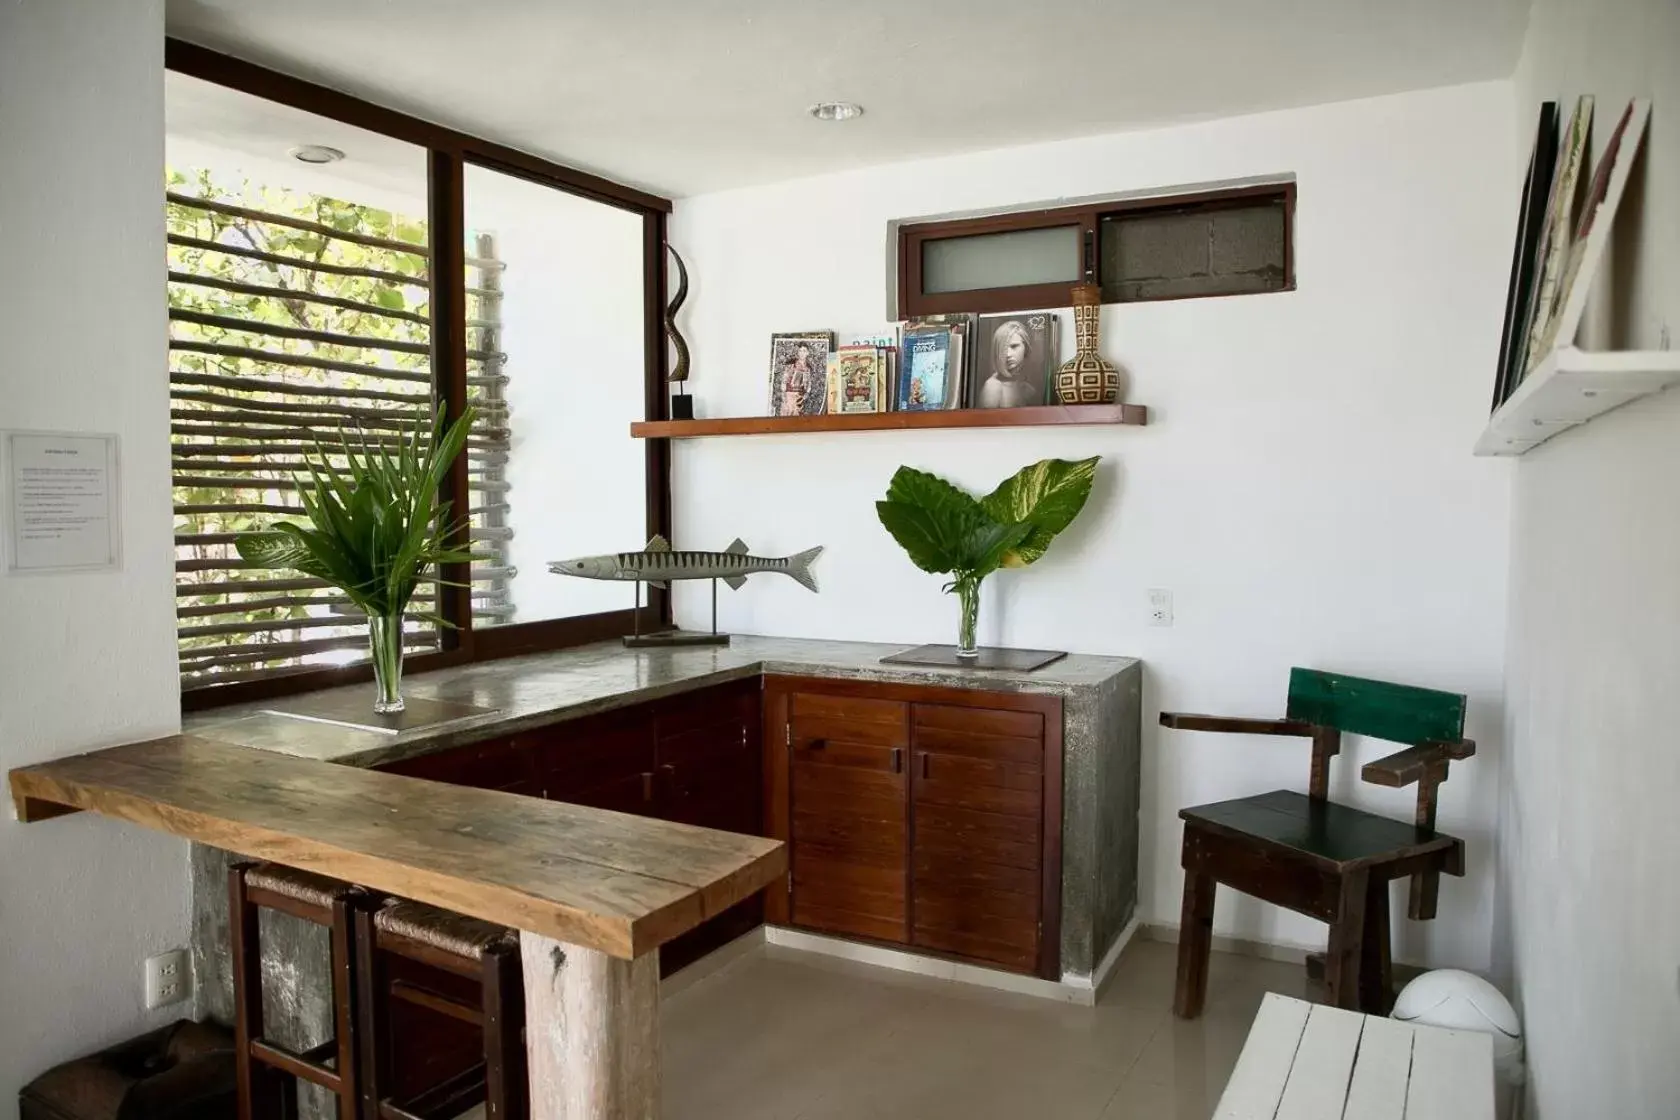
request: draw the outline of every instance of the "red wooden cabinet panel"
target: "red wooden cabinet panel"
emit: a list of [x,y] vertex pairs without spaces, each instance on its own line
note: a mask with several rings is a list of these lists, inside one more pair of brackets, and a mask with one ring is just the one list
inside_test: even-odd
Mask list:
[[748,682],[719,686],[665,702],[655,711],[658,815],[665,819],[747,834],[762,833],[759,683],[756,677]]
[[787,791],[791,877],[789,906],[791,921],[807,928],[897,942],[906,941],[909,932],[906,864],[908,849],[907,704],[796,691],[786,698],[788,721],[784,732],[788,775]]
[[380,767],[383,771],[430,780],[483,789],[492,789],[532,796],[541,796],[541,780],[532,751],[516,737],[504,737],[396,762]]
[[571,720],[524,734],[531,741],[546,798],[644,815],[656,815],[653,780],[656,768],[654,728],[648,713],[639,707]]
[[1038,712],[1001,711],[917,703],[912,709],[912,796],[917,824],[917,845],[912,870],[914,909],[913,944],[1019,969],[1033,969],[1039,962],[1041,939],[1045,754],[1044,717]]
[[789,841],[791,874],[787,890],[768,895],[768,919],[813,930],[917,947],[928,952],[1059,978],[1061,774],[1061,701],[1054,697],[887,683],[768,677],[764,696],[766,820],[767,834]]
[[[712,687],[653,705],[656,764],[655,782],[656,814],[662,818],[710,828],[756,835],[763,833],[760,677]],[[763,923],[763,896],[756,896],[729,909],[661,947],[661,969],[666,975]]]

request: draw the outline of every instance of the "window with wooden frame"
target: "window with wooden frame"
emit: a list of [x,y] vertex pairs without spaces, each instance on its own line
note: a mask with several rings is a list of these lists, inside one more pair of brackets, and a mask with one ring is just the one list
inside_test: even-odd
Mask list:
[[1294,183],[1276,184],[900,225],[897,238],[898,315],[902,318],[964,312],[996,313],[1068,306],[1070,286],[1086,280],[1099,284],[1105,304],[1293,290],[1294,284],[1293,242]]
[[[453,515],[469,514],[465,535],[480,560],[419,589],[404,635],[410,671],[590,642],[629,631],[636,624],[627,587],[551,576],[546,561],[631,547],[669,527],[669,469],[665,441],[630,439],[629,421],[660,418],[664,395],[664,240],[669,201],[420,121],[173,39],[168,43],[166,203],[178,631],[184,707],[195,708],[369,679],[365,620],[329,586],[291,573],[247,568],[232,543],[238,533],[301,517],[293,480],[310,456],[476,410],[469,444],[444,487]],[[640,626],[669,621],[667,593],[651,588]]]

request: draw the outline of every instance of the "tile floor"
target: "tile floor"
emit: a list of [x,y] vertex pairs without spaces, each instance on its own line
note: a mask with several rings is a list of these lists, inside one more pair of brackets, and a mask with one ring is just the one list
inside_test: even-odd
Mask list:
[[772,946],[761,946],[664,1000],[664,1120],[1208,1120],[1266,990],[1312,998],[1302,966],[1215,952],[1204,1017],[1186,1024],[1170,1016],[1176,947],[1140,939],[1128,948],[1097,1007],[1084,1008],[874,968]]

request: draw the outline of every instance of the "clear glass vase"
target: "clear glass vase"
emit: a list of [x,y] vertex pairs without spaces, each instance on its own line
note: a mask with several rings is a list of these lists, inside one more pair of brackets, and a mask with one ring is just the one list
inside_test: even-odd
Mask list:
[[956,656],[962,659],[977,659],[979,655],[976,637],[978,616],[980,582],[976,580],[959,580],[954,588],[959,600],[959,629]]
[[401,680],[403,656],[403,617],[398,613],[369,616],[369,637],[376,689],[374,710],[377,715],[401,712],[405,706],[401,691]]

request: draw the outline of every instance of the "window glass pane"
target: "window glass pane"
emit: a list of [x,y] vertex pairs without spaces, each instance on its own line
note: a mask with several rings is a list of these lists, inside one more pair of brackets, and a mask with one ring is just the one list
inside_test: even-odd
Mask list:
[[474,566],[474,627],[479,628],[630,609],[634,592],[628,584],[550,574],[551,560],[638,549],[645,543],[647,518],[644,444],[630,437],[629,424],[645,414],[645,346],[642,216],[481,167],[465,168],[467,242],[470,399],[483,410],[471,481],[475,547],[490,557]]
[[1078,225],[962,236],[922,242],[922,292],[932,294],[1049,283],[1076,283],[1081,277],[1081,233]]
[[[367,660],[365,620],[338,590],[293,572],[246,569],[233,546],[233,534],[287,521],[305,523],[293,480],[319,445],[329,453],[345,437],[393,435],[431,420],[433,399],[427,276],[427,155],[423,149],[172,72],[166,77],[168,284],[178,622],[184,688]],[[413,618],[406,629],[411,652],[438,646],[436,625]],[[342,156],[329,163],[303,163],[291,153],[309,144]],[[412,607],[425,613],[436,610],[436,587],[422,584]]]
[[1154,211],[1140,210],[1104,216],[1098,224],[1104,301],[1113,302],[1274,291],[1287,287],[1285,209],[1281,198],[1260,200],[1251,204]]

